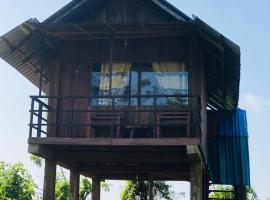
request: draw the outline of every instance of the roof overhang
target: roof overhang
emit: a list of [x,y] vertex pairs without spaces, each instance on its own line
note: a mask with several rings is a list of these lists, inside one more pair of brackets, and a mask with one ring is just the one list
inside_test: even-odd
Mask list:
[[[62,18],[79,8],[86,1],[80,0],[74,0],[69,4],[40,24],[36,19],[31,19],[20,25],[4,35],[0,39],[0,57],[16,69],[35,85],[39,87],[40,73],[41,69],[44,69],[43,78],[43,92],[47,93],[48,89],[49,74],[47,70],[51,59],[51,55],[54,47],[53,42],[61,40],[73,40],[104,39],[112,37],[117,38],[159,37],[181,35],[186,35],[194,32],[204,55],[204,64],[206,71],[207,94],[209,107],[216,109],[223,109],[228,110],[236,108],[238,104],[239,94],[240,70],[240,47],[208,25],[197,17],[190,19],[166,1],[160,0],[153,3],[162,4],[162,7],[166,6],[167,12],[176,14],[184,18],[178,22],[153,24],[137,23],[93,23],[89,22],[83,23],[72,23],[60,22]],[[96,3],[104,0],[91,0],[90,2]]]

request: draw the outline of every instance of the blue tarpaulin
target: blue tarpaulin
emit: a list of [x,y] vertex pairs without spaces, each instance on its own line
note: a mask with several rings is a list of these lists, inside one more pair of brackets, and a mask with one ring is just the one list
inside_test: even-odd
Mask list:
[[218,137],[213,137],[208,140],[208,157],[210,172],[210,176],[212,183],[216,184],[237,185],[243,185],[250,186],[249,156],[248,145],[248,137],[238,137],[220,136]]
[[236,136],[248,136],[247,125],[246,111],[244,110],[238,109],[234,111],[226,111],[220,112],[219,129],[219,135]]
[[211,181],[215,184],[242,185],[250,186],[249,154],[248,143],[248,137],[247,124],[246,111],[239,109],[232,111],[209,111],[208,114],[208,162],[210,170],[210,175]]

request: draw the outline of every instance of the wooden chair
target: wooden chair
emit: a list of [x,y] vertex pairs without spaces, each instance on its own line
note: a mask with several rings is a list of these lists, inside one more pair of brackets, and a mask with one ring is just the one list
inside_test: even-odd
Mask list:
[[190,112],[178,111],[180,112],[159,112],[157,115],[157,135],[158,139],[160,137],[161,127],[162,126],[185,126],[186,128],[187,137],[190,137],[190,132],[191,118],[191,114]]
[[[121,132],[121,127],[124,121],[124,114],[120,112],[115,112],[113,116],[112,112],[95,112],[91,114],[91,118],[90,120],[91,124],[91,128],[95,127],[96,126],[112,126],[116,127],[116,137],[119,138],[120,138]],[[93,131],[91,131],[91,137],[95,137],[95,132]]]

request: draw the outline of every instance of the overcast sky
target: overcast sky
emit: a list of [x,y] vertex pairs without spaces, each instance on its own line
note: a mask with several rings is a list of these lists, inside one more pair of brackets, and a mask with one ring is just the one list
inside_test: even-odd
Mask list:
[[[189,16],[193,14],[199,17],[241,47],[241,60],[242,68],[241,75],[240,106],[247,110],[249,126],[250,139],[251,183],[257,193],[262,200],[270,198],[270,133],[269,129],[270,119],[270,65],[270,0],[228,0],[224,1],[204,0],[170,0],[171,3]],[[43,179],[42,174],[40,169],[36,169],[30,161],[27,152],[27,144],[29,116],[30,101],[29,96],[38,94],[38,90],[28,81],[4,61],[0,59],[0,89],[1,93],[0,104],[0,159],[13,163],[21,161],[31,170],[34,178],[41,185]],[[0,0],[0,35],[4,34],[8,31],[30,18],[37,18],[40,22],[65,5],[70,0]],[[103,199],[111,199],[110,196],[119,196],[122,183],[114,184],[114,193],[102,194]],[[188,184],[173,184],[177,192],[188,192]]]

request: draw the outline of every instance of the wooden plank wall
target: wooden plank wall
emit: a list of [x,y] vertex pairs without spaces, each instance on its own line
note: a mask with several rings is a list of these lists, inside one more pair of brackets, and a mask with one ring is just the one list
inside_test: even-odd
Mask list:
[[104,22],[111,22],[115,23],[124,22],[137,22],[152,23],[156,23],[172,21],[177,21],[172,16],[165,12],[159,7],[150,1],[140,0],[111,0],[104,6],[102,6],[94,12],[89,15],[89,16],[85,18],[85,21]]
[[[127,62],[160,61],[186,61],[188,64],[189,53],[189,38],[183,37],[168,37],[164,38],[155,38],[133,39],[98,40],[80,41],[68,41],[59,43],[56,48],[54,64],[51,66],[50,87],[49,95],[72,96],[90,96],[90,71],[91,63],[104,62],[109,62],[110,58],[110,42],[112,42],[112,62]],[[50,135],[55,135],[58,137],[90,137],[90,130],[86,128],[78,128],[71,130],[67,125],[65,128],[56,129],[52,128]],[[87,124],[90,120],[90,113],[76,113],[73,117],[74,123],[78,124],[83,123]],[[59,124],[69,124],[71,119],[71,114],[61,114],[61,113],[50,118]],[[63,109],[71,109],[71,100],[63,100],[51,103],[54,108]],[[74,105],[74,109],[89,109],[89,102],[86,98],[85,100],[76,101]],[[76,133],[75,135],[70,132]]]

